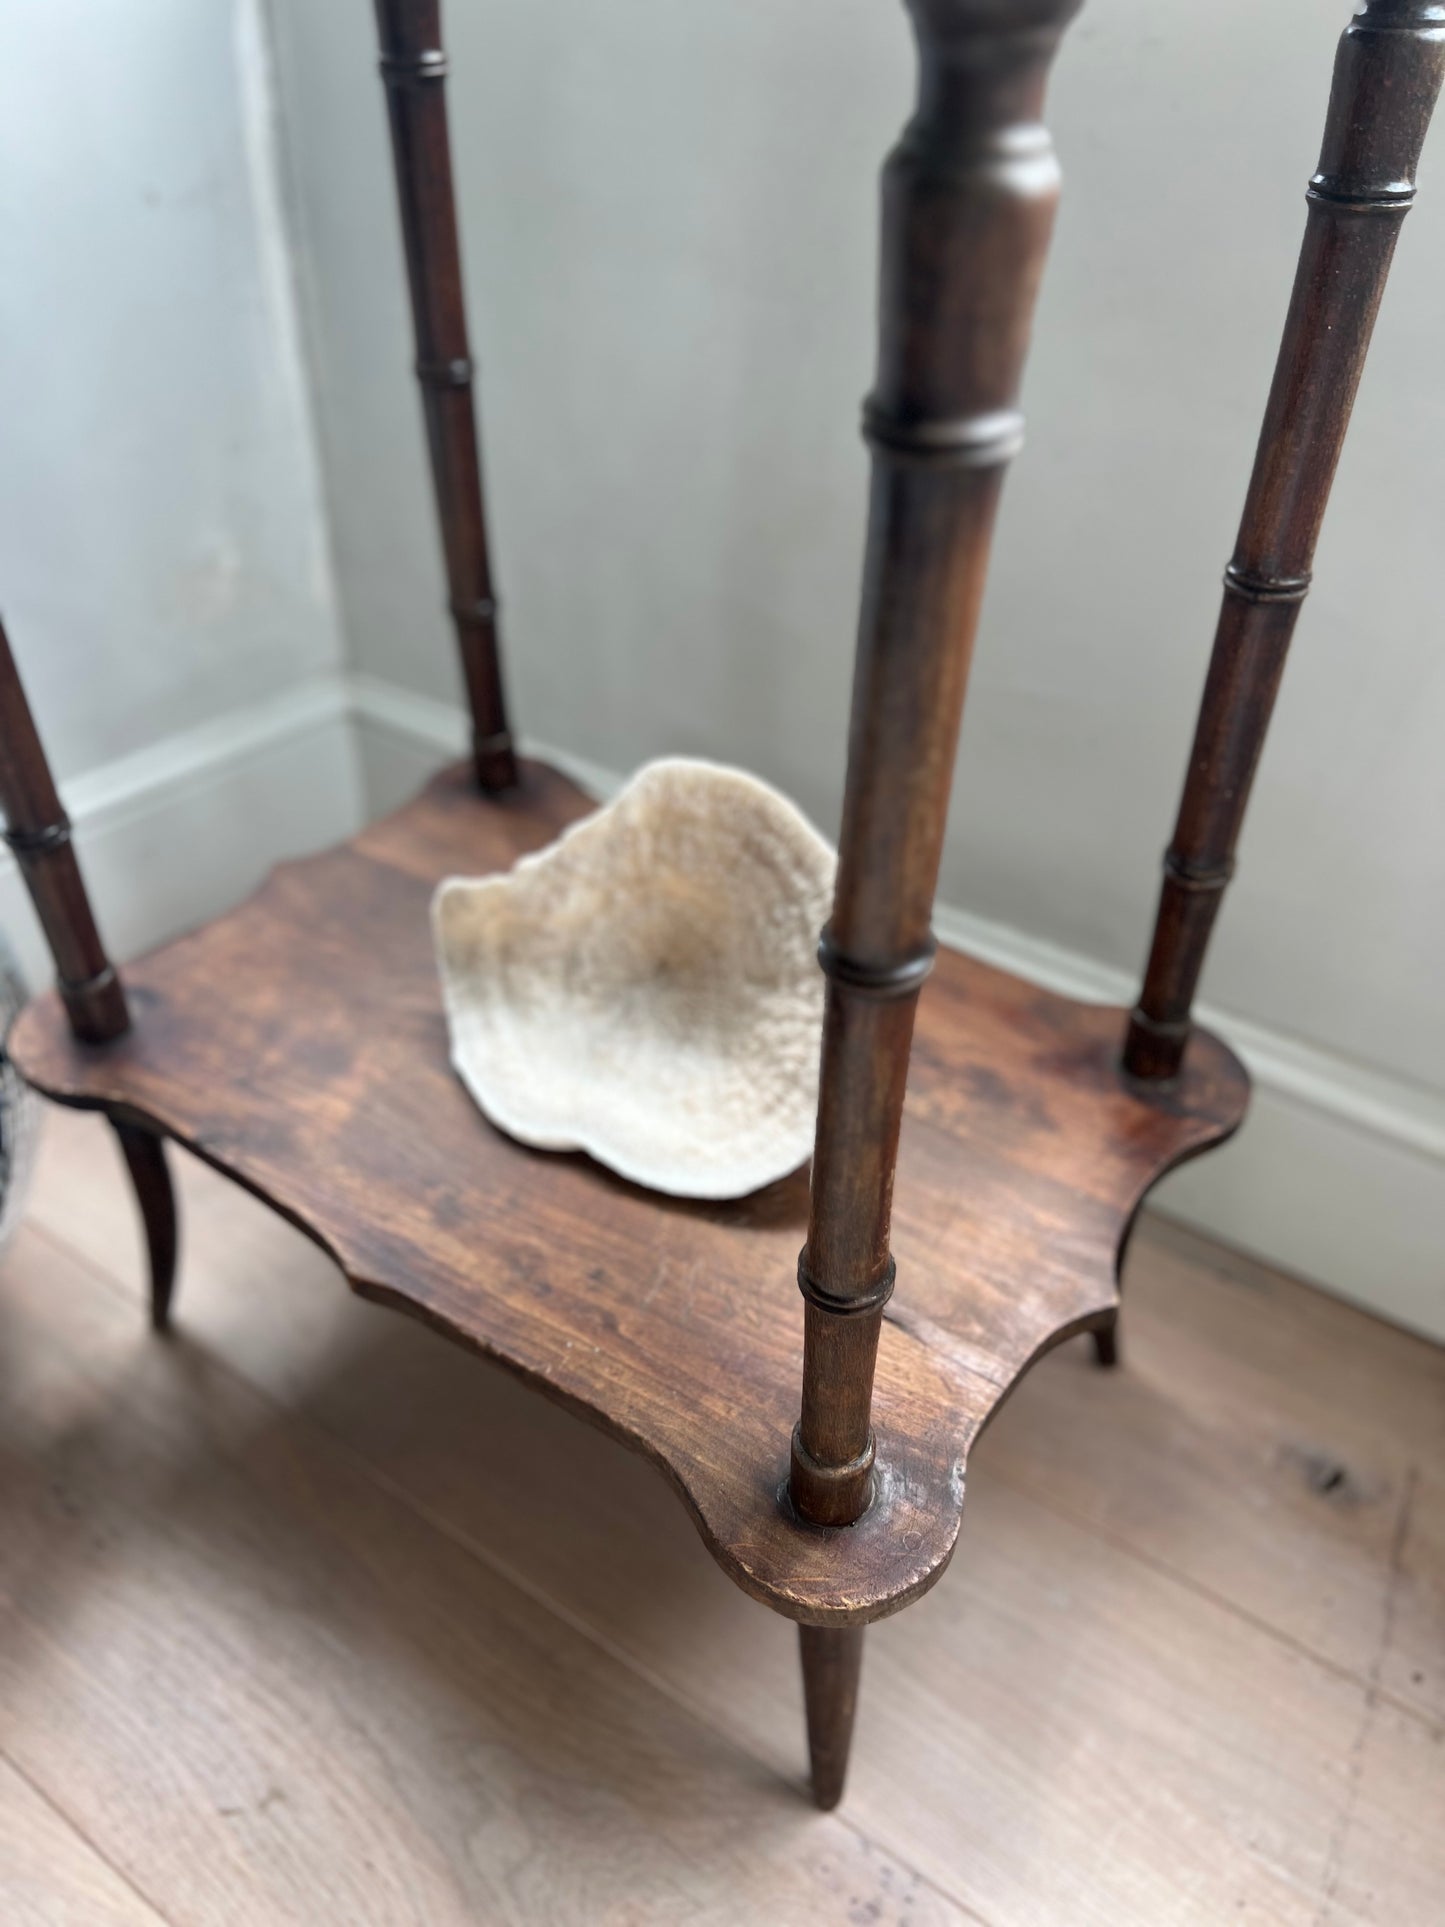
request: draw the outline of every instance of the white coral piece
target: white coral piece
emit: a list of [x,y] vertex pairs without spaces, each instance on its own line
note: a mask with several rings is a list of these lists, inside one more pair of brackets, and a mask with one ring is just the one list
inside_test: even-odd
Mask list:
[[672,1195],[713,1199],[740,1197],[796,1169],[812,1149],[824,987],[814,951],[830,902],[836,855],[790,801],[751,774],[679,757],[644,766],[615,800],[503,875],[441,882],[431,911],[455,1069],[487,1117],[511,1136],[540,1149],[581,1150],[633,1181]]

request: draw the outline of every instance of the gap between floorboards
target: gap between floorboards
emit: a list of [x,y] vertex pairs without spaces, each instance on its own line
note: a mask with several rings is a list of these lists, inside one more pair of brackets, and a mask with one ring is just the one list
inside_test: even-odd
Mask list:
[[[439,1535],[683,1711],[701,1727],[764,1767],[795,1797],[807,1798],[798,1781],[780,1773],[699,1703],[464,1530],[436,1514],[337,1432],[311,1415],[296,1412],[224,1355],[210,1354],[219,1369],[263,1403],[340,1453],[365,1479]],[[1359,1688],[1375,1706],[1384,1702],[1428,1732],[1435,1726],[1419,1709],[1382,1688],[1377,1681],[1325,1655],[1168,1562],[1151,1556],[1093,1519],[1058,1501],[1051,1492],[1015,1475],[991,1471],[986,1473],[1127,1559],[1331,1674]],[[32,1220],[29,1226],[39,1240],[78,1265],[107,1292],[136,1307],[141,1300],[124,1279],[48,1225]],[[841,1810],[833,1814],[861,1842],[903,1863],[917,1880],[981,1927],[993,1926],[968,1900],[925,1873]],[[1342,1799],[1341,1824],[1347,1819],[1348,1795]],[[338,1287],[348,1288],[338,1273]]]
[[[1062,1502],[1045,1486],[1007,1472],[990,1468],[987,1475],[1063,1520],[1095,1537],[1121,1554],[1261,1633],[1285,1650],[1291,1651],[1405,1716],[1433,1735],[1439,1724],[1417,1706],[1379,1685],[1377,1677],[1359,1672],[1320,1651],[1206,1585],[1190,1573],[1148,1553],[1102,1523]],[[1419,1469],[1413,1463],[1404,1468],[1407,1487],[1412,1494]],[[1399,1571],[1392,1566],[1387,1606],[1391,1606]],[[1375,1663],[1376,1675],[1383,1655],[1377,1652]]]
[[66,1831],[76,1838],[93,1857],[107,1868],[124,1887],[165,1927],[178,1927],[176,1923],[121,1865],[114,1860],[66,1810],[48,1788],[41,1784],[0,1744],[0,1759],[52,1814]]

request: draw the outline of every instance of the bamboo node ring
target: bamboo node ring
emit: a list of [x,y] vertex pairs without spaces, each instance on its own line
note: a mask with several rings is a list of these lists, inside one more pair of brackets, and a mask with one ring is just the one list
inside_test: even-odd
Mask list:
[[473,378],[473,364],[467,356],[458,356],[449,359],[435,360],[417,359],[414,365],[416,377],[424,386],[446,389],[468,388]]
[[1250,603],[1297,603],[1304,600],[1310,589],[1312,577],[1309,571],[1287,576],[1275,576],[1253,572],[1232,561],[1225,569],[1223,581],[1226,591]]
[[449,71],[446,53],[440,49],[429,49],[410,55],[383,53],[378,63],[382,79],[388,87],[401,88],[443,81]]
[[808,1265],[808,1250],[806,1245],[798,1258],[797,1273],[798,1288],[806,1303],[834,1317],[853,1317],[882,1310],[893,1294],[896,1278],[896,1263],[891,1253],[884,1271],[874,1284],[858,1293],[841,1293],[832,1291],[815,1277]]
[[819,965],[833,983],[866,997],[890,999],[916,994],[932,972],[938,942],[931,934],[919,950],[893,963],[875,964],[851,957],[837,947],[830,928],[826,927],[819,941],[817,951]]
[[1024,421],[1020,411],[1001,409],[949,418],[922,419],[893,416],[879,400],[870,397],[863,405],[862,434],[871,449],[893,460],[930,466],[976,468],[1005,465],[1017,454],[1023,443]]
[[448,604],[451,615],[456,622],[467,625],[486,626],[494,622],[499,610],[499,600],[492,595],[466,602],[454,599]]
[[1326,176],[1317,174],[1309,182],[1306,191],[1306,200],[1361,213],[1405,214],[1416,197],[1416,186],[1410,181],[1391,182],[1351,189]]
[[71,827],[68,819],[62,816],[51,823],[37,827],[6,827],[0,835],[19,860],[37,856],[68,843],[71,835]]
[[1165,852],[1163,863],[1164,874],[1179,887],[1187,891],[1207,893],[1224,891],[1232,877],[1235,863],[1230,859],[1218,864],[1203,866],[1191,865],[1188,860],[1172,850]]

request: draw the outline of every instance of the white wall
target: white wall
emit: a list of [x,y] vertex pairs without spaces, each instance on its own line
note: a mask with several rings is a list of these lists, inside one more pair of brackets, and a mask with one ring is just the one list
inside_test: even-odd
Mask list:
[[[0,606],[58,774],[82,831],[83,849],[113,943],[125,952],[194,920],[250,886],[281,851],[337,833],[360,806],[346,715],[330,691],[343,659],[278,185],[264,31],[256,5],[134,0],[124,7],[12,0],[0,7],[8,56],[0,68],[0,341]],[[38,975],[46,960],[10,865],[0,879],[0,913]]]
[[[355,0],[138,0],[124,10],[0,3],[11,29],[0,103],[1,287],[0,597],[120,955],[233,901],[278,854],[332,838],[397,794],[461,731],[416,399],[370,10]],[[791,791],[828,830],[837,822],[866,475],[855,417],[871,364],[876,170],[911,94],[909,35],[893,0],[739,0],[731,7],[452,0],[452,93],[493,515],[516,708],[527,734],[614,773],[664,750],[696,750],[750,764]],[[1051,113],[1068,185],[1026,391],[1031,440],[1010,482],[970,702],[942,889],[942,934],[1083,996],[1130,995],[1292,267],[1343,0],[1161,12],[1142,0],[1089,0],[1061,58]],[[1445,289],[1445,177],[1427,154],[1422,204],[1410,217],[1210,975],[1211,1013],[1252,1062],[1260,1097],[1241,1142],[1168,1182],[1167,1208],[1410,1322],[1445,1335],[1445,1036],[1437,962],[1445,935],[1445,653],[1437,646],[1433,527],[1445,403],[1433,336]],[[0,866],[0,918],[39,960],[13,874]],[[282,112],[279,156],[272,126],[264,6]],[[291,256],[276,197],[284,162]]]
[[[874,173],[907,103],[911,57],[900,9],[885,0],[754,0],[729,8],[495,1],[451,11],[454,117],[498,550],[518,710],[533,732],[623,769],[665,748],[729,754],[765,769],[829,823],[837,814],[866,467],[853,425],[871,361]],[[1337,0],[1199,8],[1164,22],[1147,0],[1092,0],[1064,48],[1050,113],[1066,170],[1066,198],[1028,379],[1029,446],[1011,478],[962,753],[943,896],[1125,967],[1138,960],[1296,250],[1342,7]],[[1438,646],[1435,531],[1445,411],[1435,327],[1445,296],[1445,200],[1427,176],[1389,296],[1209,985],[1218,1000],[1424,1083],[1445,1087],[1438,956],[1445,945],[1445,651]],[[385,148],[367,20],[346,0],[275,10],[343,596],[358,666],[428,694],[451,693]]]
[[[901,10],[886,0],[746,0],[727,8],[493,0],[449,10],[453,116],[494,525],[516,709],[529,733],[616,771],[670,749],[738,759],[783,784],[829,829],[837,821],[866,471],[853,424],[870,369],[876,166],[908,107],[912,54]],[[1300,232],[1344,0],[1283,0],[1161,12],[1147,0],[1090,0],[1061,57],[1051,109],[1067,190],[1026,390],[1031,439],[1010,482],[969,707],[941,891],[945,930],[1080,992],[1125,997],[1137,968]],[[1238,1146],[1172,1181],[1165,1204],[1398,1316],[1445,1333],[1445,756],[1445,658],[1435,569],[1445,402],[1435,326],[1445,297],[1445,177],[1427,158],[1422,205],[1410,216],[1206,990],[1260,1076],[1257,1116]],[[271,7],[339,583],[363,704],[373,801],[386,800],[450,732],[455,691],[419,429],[370,22],[347,0]]]

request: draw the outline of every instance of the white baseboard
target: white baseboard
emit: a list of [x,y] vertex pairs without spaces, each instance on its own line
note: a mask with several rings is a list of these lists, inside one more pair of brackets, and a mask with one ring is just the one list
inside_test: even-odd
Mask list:
[[[467,752],[469,737],[468,718],[459,706],[421,696],[369,675],[359,674],[350,677],[351,706],[357,727],[368,812],[374,816],[401,805],[437,766],[440,757],[460,757]],[[548,761],[601,801],[609,799],[626,779],[586,758],[533,739],[523,739],[523,753]]]
[[[349,687],[339,675],[315,680],[116,761],[60,786],[105,942],[113,955],[123,960],[198,924],[249,894],[276,862],[352,835],[364,819],[364,797]],[[53,966],[12,857],[0,856],[0,919],[32,984],[48,982]]]
[[402,805],[438,766],[440,760],[462,757],[467,752],[470,734],[467,716],[460,707],[423,697],[362,673],[350,678],[350,694],[367,815],[374,818]]
[[[123,959],[237,902],[281,858],[328,845],[411,794],[443,758],[465,753],[468,731],[460,709],[367,677],[337,674],[158,745],[63,786],[102,926],[114,954]],[[1166,1179],[1155,1195],[1158,1207],[1213,1236],[1305,1276],[1383,1316],[1445,1341],[1445,1094],[1429,1091],[1227,1012],[1204,1007],[1200,1018],[1227,1038],[1249,1065],[1256,1088],[1250,1118],[1237,1141]],[[1081,1000],[1123,1004],[1133,997],[1133,979],[1094,960],[964,911],[939,905],[935,923],[942,942]],[[34,983],[45,982],[51,967],[12,861],[0,860],[0,917]],[[584,759],[529,742],[601,799],[615,792],[622,778]]]

